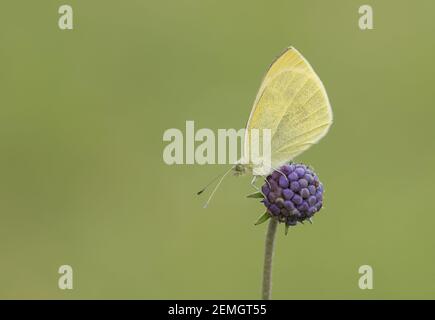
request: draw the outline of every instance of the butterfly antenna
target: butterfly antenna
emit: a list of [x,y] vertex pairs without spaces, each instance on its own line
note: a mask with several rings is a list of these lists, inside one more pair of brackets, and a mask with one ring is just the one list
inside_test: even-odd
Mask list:
[[225,171],[223,172],[222,172],[216,176],[202,189],[195,194],[200,195],[212,184],[219,178],[227,172]]
[[224,179],[228,174],[230,172],[231,172],[234,167],[232,167],[224,173],[220,178],[218,182],[210,195],[207,201],[204,205],[203,208],[207,208],[207,207],[214,195],[216,191]]

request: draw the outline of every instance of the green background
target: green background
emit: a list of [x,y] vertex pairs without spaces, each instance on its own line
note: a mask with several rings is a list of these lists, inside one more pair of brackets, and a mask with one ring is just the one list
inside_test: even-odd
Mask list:
[[[334,113],[334,124],[326,138],[297,159],[314,167],[326,188],[325,208],[315,217],[314,224],[295,227],[286,238],[281,225],[276,247],[274,277],[274,299],[323,298],[435,298],[435,202],[433,198],[435,174],[433,79],[435,72],[434,1],[347,1],[216,1],[207,0],[149,1],[35,1],[1,0],[0,11],[0,298],[109,298],[158,299],[259,298],[265,225],[252,226],[263,210],[262,204],[244,197],[252,191],[249,177],[227,179],[208,209],[201,209],[205,198],[197,198],[194,193],[226,166],[164,165],[162,133],[169,128],[184,128],[186,120],[194,120],[197,128],[241,128],[245,124],[264,71],[276,55],[289,45],[297,47],[311,63],[327,87]],[[59,5],[67,3],[74,8],[74,31],[61,31],[57,25]],[[375,30],[361,31],[358,27],[358,6],[369,3],[373,6]],[[58,268],[65,263],[74,268],[74,290],[58,290]],[[374,290],[358,289],[358,267],[369,263],[374,269]]]

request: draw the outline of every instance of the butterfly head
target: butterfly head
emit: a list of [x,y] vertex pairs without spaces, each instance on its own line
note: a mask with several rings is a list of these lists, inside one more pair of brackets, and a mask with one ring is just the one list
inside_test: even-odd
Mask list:
[[248,165],[240,163],[239,163],[235,165],[234,166],[232,170],[233,170],[233,174],[236,176],[238,176],[245,175],[250,169]]

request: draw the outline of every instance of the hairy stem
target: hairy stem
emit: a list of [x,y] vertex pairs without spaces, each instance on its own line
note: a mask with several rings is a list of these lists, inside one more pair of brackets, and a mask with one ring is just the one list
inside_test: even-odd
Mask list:
[[264,264],[263,274],[262,297],[263,300],[271,300],[272,280],[272,266],[274,249],[274,245],[276,233],[278,222],[276,218],[271,218],[269,223],[268,228],[266,235],[265,247]]

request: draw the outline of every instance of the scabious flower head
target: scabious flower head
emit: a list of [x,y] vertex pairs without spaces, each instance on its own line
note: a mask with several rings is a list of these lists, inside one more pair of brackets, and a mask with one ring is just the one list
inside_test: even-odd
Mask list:
[[270,216],[275,218],[289,226],[295,226],[298,222],[302,222],[309,219],[322,208],[323,202],[323,186],[320,182],[318,177],[310,168],[303,164],[290,163],[285,165],[271,173],[266,179],[265,183],[262,187],[262,192],[264,196],[263,202]]

